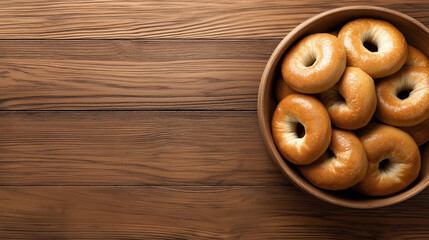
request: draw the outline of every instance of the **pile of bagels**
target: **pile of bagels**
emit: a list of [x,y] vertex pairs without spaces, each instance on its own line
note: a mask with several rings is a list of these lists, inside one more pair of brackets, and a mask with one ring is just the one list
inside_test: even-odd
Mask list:
[[276,80],[274,91],[278,104],[272,117],[271,128],[274,141],[279,151],[287,161],[295,164],[305,178],[315,186],[328,190],[342,190],[351,188],[357,192],[370,196],[386,196],[399,192],[408,186],[418,177],[421,165],[421,156],[419,148],[429,140],[429,60],[420,50],[409,45],[401,32],[389,22],[377,19],[361,18],[348,22],[337,32],[311,34],[301,39],[286,52],[281,64],[281,73]]

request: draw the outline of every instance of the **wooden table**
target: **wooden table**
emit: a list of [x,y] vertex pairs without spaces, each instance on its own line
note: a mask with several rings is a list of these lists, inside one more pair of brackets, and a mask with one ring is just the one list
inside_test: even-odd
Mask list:
[[429,2],[425,0],[393,1],[389,0],[367,1],[309,1],[264,0],[242,1],[217,0],[181,1],[133,1],[93,0],[65,1],[17,0],[0,2],[0,140],[0,239],[324,239],[416,239],[429,238],[429,189],[403,203],[377,210],[355,210],[330,205],[303,193],[282,176],[267,154],[259,132],[256,110],[258,84],[266,62],[278,42],[300,22],[318,13],[335,7],[363,4],[373,4],[401,11],[429,26]]

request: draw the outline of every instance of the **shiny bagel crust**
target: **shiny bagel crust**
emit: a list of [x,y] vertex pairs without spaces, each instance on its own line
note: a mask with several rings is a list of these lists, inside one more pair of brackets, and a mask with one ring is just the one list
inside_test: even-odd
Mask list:
[[[429,68],[417,66],[404,66],[398,73],[380,80],[376,84],[376,91],[378,103],[375,115],[381,121],[390,125],[399,126],[413,126],[421,123],[429,117]],[[398,93],[405,90],[411,90],[408,97],[404,99],[398,98]]]
[[[275,144],[282,155],[289,161],[295,164],[300,165],[310,164],[319,158],[325,152],[329,145],[331,140],[331,122],[327,111],[323,104],[316,98],[312,96],[300,94],[291,94],[282,100],[278,105],[273,115],[272,122],[272,133]],[[305,135],[301,138],[297,135],[296,130],[298,122],[305,128]]]
[[275,88],[274,90],[277,101],[279,102],[286,97],[291,94],[296,93],[293,89],[290,88],[284,80],[281,74],[279,74],[277,79],[276,81]]
[[361,181],[362,181],[366,173],[368,162],[365,151],[359,139],[353,132],[339,129],[332,129],[332,135],[331,142],[328,149],[335,155],[333,156],[326,152],[317,160],[311,164],[302,166],[298,166],[304,177],[317,187],[328,190],[343,190],[351,187]]
[[418,66],[429,67],[429,59],[419,50],[412,46],[408,45],[408,55],[406,60],[405,65],[410,66]]
[[[421,165],[421,158],[418,146],[412,138],[406,132],[394,127],[382,124],[372,124],[362,131],[359,137],[366,152],[368,160],[368,168],[365,176],[363,180],[353,187],[354,190],[363,194],[371,196],[385,196],[393,194],[404,189],[416,179],[419,173]],[[380,164],[383,160],[388,161],[383,164]]]
[[353,67],[347,67],[339,82],[332,88],[320,94],[320,98],[327,108],[333,125],[340,128],[352,130],[360,128],[366,125],[371,119],[376,109],[377,101],[374,82],[371,77],[359,68]]
[[326,33],[317,33],[305,37],[296,44],[286,53],[281,66],[283,78],[289,86],[297,92],[310,94],[323,92],[333,86],[340,78],[346,66],[346,53],[343,46],[336,36]]
[[[407,43],[402,33],[391,24],[385,21],[381,20],[365,18],[361,18],[349,22],[340,30],[338,38],[343,44],[347,53],[347,65],[350,66],[359,67],[373,78],[380,78],[388,76],[398,71],[404,64],[406,60],[408,52]],[[370,52],[364,45],[364,42],[369,42],[377,46],[377,52]]]
[[419,124],[414,126],[406,127],[401,127],[401,129],[409,134],[415,141],[418,146],[422,146],[424,144],[429,141],[429,118],[426,119],[426,120]]

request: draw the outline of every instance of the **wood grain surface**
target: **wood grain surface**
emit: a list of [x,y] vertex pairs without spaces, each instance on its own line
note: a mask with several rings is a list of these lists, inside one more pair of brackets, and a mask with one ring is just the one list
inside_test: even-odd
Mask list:
[[375,210],[361,210],[341,208],[322,202],[301,192],[292,186],[272,187],[107,187],[1,187],[0,209],[2,213],[0,217],[0,235],[5,239],[67,239],[71,238],[88,239],[171,239],[390,239],[423,239],[427,237],[429,221],[427,215],[429,195],[427,191],[412,199],[397,205]]
[[0,2],[0,239],[337,239],[429,239],[429,189],[398,205],[374,210],[355,210],[330,205],[303,193],[282,176],[268,155],[259,132],[256,110],[257,91],[262,72],[271,53],[282,38],[299,23],[318,13],[337,7],[369,4],[401,11],[429,26],[429,2],[424,0],[397,1],[385,0],[367,1],[349,0],[339,2],[331,1],[240,0],[156,1],[81,0],[73,1],[12,0]]
[[0,41],[0,77],[2,81],[0,88],[0,110],[67,110],[110,109],[167,110],[256,110],[257,91],[261,75],[270,54],[277,44],[279,40],[263,41],[173,41],[136,41],[74,40],[24,41]]
[[12,5],[8,0],[0,2],[0,39],[101,39],[133,39],[137,38],[154,39],[260,39],[283,38],[290,30],[303,21],[316,14],[336,7],[356,5],[373,5],[386,7],[406,13],[424,23],[429,22],[429,16],[426,11],[429,6],[429,1],[415,0],[404,1],[380,0],[317,1],[307,0],[298,1],[268,0],[235,1],[225,0],[188,0],[184,1],[170,0],[160,2],[156,0],[135,1],[96,0],[58,1],[38,0],[15,0]]
[[282,185],[288,183],[270,160],[260,136],[255,112],[173,112],[95,111],[85,112],[67,111],[29,112],[0,112],[0,185]]

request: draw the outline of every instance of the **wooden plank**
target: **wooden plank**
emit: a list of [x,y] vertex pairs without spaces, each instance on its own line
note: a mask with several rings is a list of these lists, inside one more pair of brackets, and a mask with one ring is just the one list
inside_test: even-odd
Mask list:
[[174,109],[249,110],[256,110],[257,91],[261,75],[270,54],[277,44],[278,40],[264,41],[116,41],[88,40],[84,41],[47,40],[43,41],[0,41],[0,110],[71,110],[110,109],[169,110]]
[[181,1],[173,0],[163,1],[162,8],[157,0],[133,1],[101,0],[52,1],[44,0],[16,0],[12,2],[6,1],[0,1],[0,39],[67,39],[92,38],[129,39],[133,38],[162,39],[174,38],[187,39],[203,38],[208,39],[240,39],[281,38],[298,24],[312,16],[323,11],[337,7],[356,5],[373,5],[386,7],[406,13],[427,25],[429,24],[429,2],[424,0],[410,0],[405,3],[396,1],[386,0],[371,1],[367,0],[348,0],[334,3],[326,1],[316,1],[309,0],[297,1],[269,0],[240,1],[216,0]]
[[320,201],[301,192],[291,185],[281,187],[125,187],[0,187],[0,238],[5,239],[180,239],[392,239],[423,239],[429,235],[429,218],[428,211],[429,191],[424,192],[410,200],[393,206],[374,210],[359,210],[337,207]]
[[268,60],[272,52],[279,42],[279,40],[274,40],[0,40],[0,59],[33,59],[56,60],[80,60],[103,61],[156,62],[171,62],[177,60],[196,60],[219,59]]
[[282,176],[268,155],[260,135],[256,112],[200,112],[196,111],[186,112],[173,112],[93,111],[89,112],[67,111],[29,112],[0,112],[0,185],[217,185],[279,185],[288,184],[286,179]]

